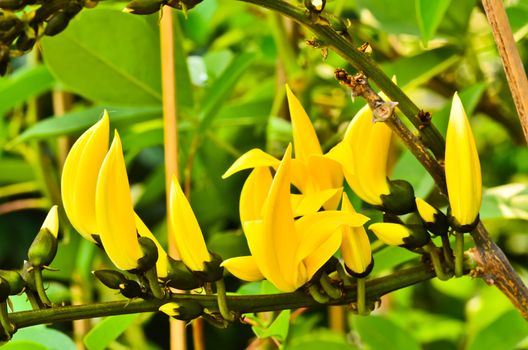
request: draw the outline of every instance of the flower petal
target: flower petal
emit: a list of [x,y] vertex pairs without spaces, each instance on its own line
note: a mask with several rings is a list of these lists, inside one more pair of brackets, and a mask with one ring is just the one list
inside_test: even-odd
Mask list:
[[262,209],[272,183],[272,177],[270,169],[267,167],[257,167],[249,175],[245,182],[240,195],[240,206],[239,204],[240,218],[241,222],[256,220],[262,219]]
[[292,125],[294,149],[295,151],[295,158],[307,163],[309,155],[322,155],[322,152],[320,144],[310,119],[299,101],[288,86],[286,84],[286,92]]
[[108,149],[109,129],[109,118],[105,109],[102,119],[81,135],[72,147],[65,161],[61,179],[61,190],[63,205],[66,213],[72,225],[84,238],[95,242],[91,235],[98,233],[96,216],[95,199],[96,186],[99,170],[104,159]]
[[421,218],[426,222],[430,223],[434,223],[435,221],[435,216],[438,212],[438,210],[422,199],[420,198],[415,198],[415,200],[418,212]]
[[144,256],[138,241],[132,201],[123,153],[120,139],[116,130],[112,144],[101,166],[98,178],[95,199],[97,224],[102,244],[108,256],[117,267],[123,270],[130,270],[138,267],[137,261]]
[[58,210],[58,206],[54,205],[50,210],[47,215],[41,227],[41,229],[45,228],[56,238],[58,237],[59,225]]
[[247,281],[258,281],[264,279],[264,277],[261,272],[253,256],[242,256],[228,259],[222,262],[221,266],[225,267],[228,271],[236,277],[242,280]]
[[[367,234],[363,226],[356,227],[342,226],[342,235],[341,252],[345,263],[348,268],[354,272],[360,274],[366,271],[372,262],[372,255],[370,242]],[[346,194],[347,193],[343,193],[342,208],[341,210],[346,212],[355,213],[355,211]]]
[[211,262],[211,257],[207,249],[202,232],[192,209],[175,176],[173,176],[171,186],[170,197],[169,214],[174,236],[175,243],[182,260],[192,271],[204,271],[204,262]]
[[410,237],[411,233],[409,229],[403,225],[395,223],[376,223],[369,226],[369,230],[370,230],[383,242],[388,245],[392,245],[397,246],[404,244],[404,238]]
[[458,94],[454,94],[446,138],[445,168],[446,176],[446,180],[452,217],[453,215],[460,225],[468,225],[474,222],[480,209],[482,198],[482,182],[480,164],[477,150],[469,122]]
[[331,189],[322,190],[317,192],[313,192],[308,194],[292,194],[291,196],[293,212],[294,217],[298,217],[317,212],[322,206],[338,194],[340,195],[342,190],[341,188],[329,188]]
[[166,251],[164,249],[153,234],[144,223],[140,217],[134,212],[136,226],[138,234],[142,237],[146,237],[152,240],[155,244],[157,248],[158,252],[158,258],[156,264],[156,268],[157,274],[159,278],[163,278],[167,277],[168,269],[168,259]]
[[231,166],[222,176],[223,180],[224,179],[239,171],[259,167],[272,167],[276,169],[281,161],[259,149],[254,148],[247,152],[238,158]]
[[338,250],[342,240],[342,235],[339,230],[335,230],[325,241],[321,243],[319,247],[307,256],[303,261],[305,268],[305,277],[304,281],[301,285],[309,281],[314,275],[335,253]]

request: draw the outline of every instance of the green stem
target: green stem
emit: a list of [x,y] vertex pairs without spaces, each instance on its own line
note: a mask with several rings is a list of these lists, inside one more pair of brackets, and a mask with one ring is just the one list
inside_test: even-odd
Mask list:
[[442,244],[442,248],[445,262],[449,267],[451,270],[454,266],[453,259],[453,253],[452,248],[451,248],[448,234],[441,236]]
[[[59,306],[40,310],[16,312],[9,315],[12,323],[18,328],[22,328],[40,324],[44,324],[60,322],[69,322],[74,320],[144,312],[156,312],[160,306],[168,302],[174,302],[184,304],[188,302],[198,302],[205,308],[212,311],[219,311],[217,296],[213,295],[175,294],[169,299],[160,300],[156,299],[145,300],[139,299],[70,306]],[[321,305],[308,294],[302,291],[297,292],[266,295],[255,295],[247,296],[241,295],[227,296],[225,300],[229,303],[230,309],[238,314],[251,313],[308,307],[315,307]],[[377,300],[382,296],[390,292],[431,279],[435,276],[428,266],[422,265],[411,268],[400,270],[390,275],[374,279],[370,279],[366,283],[369,293],[368,300]],[[331,305],[345,305],[356,302],[357,291],[355,285],[351,288],[344,288],[345,294],[343,298],[337,301],[330,301]]]
[[341,290],[333,285],[331,280],[328,275],[324,272],[323,272],[321,276],[320,282],[321,286],[327,295],[332,299],[339,299],[341,298],[343,294]]
[[156,266],[154,266],[154,267],[145,272],[145,276],[148,282],[148,284],[152,293],[154,297],[158,299],[162,299],[165,297],[165,293],[161,287],[160,286],[157,275]]
[[33,310],[38,310],[43,308],[44,307],[42,304],[35,295],[34,291],[29,289],[26,289],[25,292],[26,295],[28,300],[30,303]]
[[51,301],[49,299],[45,291],[44,284],[42,276],[42,269],[39,265],[39,267],[34,267],[32,272],[34,277],[35,286],[37,290],[38,296],[41,302],[46,306],[51,306],[53,305]]
[[219,279],[221,280],[216,281],[217,295],[218,308],[220,313],[225,320],[231,322],[235,320],[235,318],[234,314],[228,309],[227,301],[225,283],[223,279]]
[[6,338],[7,339],[1,339],[0,337],[0,340],[9,340],[16,329],[14,325],[9,319],[7,308],[7,304],[5,301],[0,303],[0,325],[3,331]]
[[438,254],[438,249],[431,240],[429,243],[424,246],[424,250],[428,253],[430,257],[436,274],[439,279],[445,281],[443,280],[447,280],[451,277],[445,273],[444,268]]
[[352,286],[352,282],[350,276],[346,273],[345,269],[341,263],[340,263],[336,265],[337,273],[340,279],[345,287],[349,287]]
[[325,295],[319,290],[319,286],[317,284],[313,284],[308,287],[308,291],[310,295],[317,303],[322,304],[327,304],[330,300],[330,298],[326,295]]
[[455,232],[455,277],[459,277],[463,276],[463,270],[464,250],[464,233],[459,232]]
[[366,305],[366,285],[365,287],[366,278],[358,278],[357,281],[357,306],[358,314],[361,315],[369,315],[369,310],[367,310]]

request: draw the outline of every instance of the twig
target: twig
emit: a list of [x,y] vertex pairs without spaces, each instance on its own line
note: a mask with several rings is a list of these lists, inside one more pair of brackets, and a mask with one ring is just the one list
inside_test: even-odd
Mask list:
[[503,4],[502,0],[482,0],[482,2],[486,15],[491,26],[492,31],[502,62],[507,79],[523,130],[526,141],[528,142],[528,81],[526,75],[513,35]]

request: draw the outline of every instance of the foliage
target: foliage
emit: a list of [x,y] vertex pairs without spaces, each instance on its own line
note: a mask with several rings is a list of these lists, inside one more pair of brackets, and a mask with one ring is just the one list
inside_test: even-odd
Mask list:
[[[166,243],[166,222],[161,93],[159,14],[140,16],[120,12],[127,3],[112,1],[81,11],[61,34],[41,40],[39,49],[12,60],[12,72],[0,79],[0,235],[0,267],[17,269],[51,205],[60,202],[59,186],[60,172],[68,145],[107,110],[111,113],[111,127],[120,129],[136,210],[162,243]],[[286,81],[301,101],[313,123],[324,151],[328,150],[340,140],[348,122],[365,102],[351,102],[348,90],[338,85],[332,74],[337,67],[349,68],[347,62],[331,50],[325,53],[324,44],[309,45],[313,35],[293,21],[253,5],[227,0],[205,0],[185,15],[179,11],[174,25],[180,156],[180,174],[191,183],[191,204],[210,248],[225,259],[249,253],[239,225],[238,199],[246,174],[220,179],[235,159],[256,146],[279,158],[292,138],[283,85]],[[526,149],[503,71],[483,11],[475,0],[448,1],[394,0],[334,0],[327,3],[325,11],[352,21],[347,31],[354,44],[370,43],[372,56],[386,74],[396,76],[398,83],[422,110],[431,112],[434,125],[445,136],[453,92],[458,91],[470,120],[480,156],[485,189],[480,217],[522,277],[527,277],[526,195],[528,188]],[[252,342],[278,340],[287,349],[382,349],[475,349],[492,346],[498,349],[527,348],[528,327],[502,293],[466,276],[455,280],[426,282],[386,295],[375,316],[363,317],[346,313],[346,333],[332,325],[327,308],[247,317],[253,327],[237,324],[224,331],[205,325],[207,348],[243,348]],[[60,272],[43,272],[52,280],[47,291],[52,301],[68,303],[113,300],[120,298],[92,278],[90,271],[112,266],[105,254],[83,241],[62,216],[62,234],[58,255],[51,266]],[[113,342],[131,348],[168,348],[167,318],[138,315],[89,321],[94,328],[83,338],[88,349],[111,347]],[[419,195],[443,209],[448,204],[435,193],[433,179],[398,140],[396,150],[389,157],[391,177],[407,179]],[[74,334],[67,324],[56,328],[38,327],[21,330],[5,348],[52,349],[61,341],[61,349],[71,348]],[[416,258],[406,250],[374,244],[374,275],[381,275]],[[510,2],[507,11],[524,62],[528,61],[527,0]],[[268,282],[244,283],[227,276],[227,289],[243,295],[275,292]],[[348,190],[353,205],[371,218],[378,214]],[[15,303],[15,312],[24,307]]]

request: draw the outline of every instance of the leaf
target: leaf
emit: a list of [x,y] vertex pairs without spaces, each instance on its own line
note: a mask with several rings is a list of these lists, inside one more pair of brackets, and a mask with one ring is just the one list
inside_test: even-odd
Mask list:
[[444,47],[433,50],[410,57],[404,57],[392,62],[386,63],[381,66],[388,76],[396,76],[398,85],[406,89],[419,86],[445,70],[460,60],[460,56],[458,55],[456,50],[450,47]]
[[512,183],[509,184],[487,189],[484,193],[480,217],[483,219],[517,219],[528,220],[528,185],[523,183]]
[[367,317],[353,317],[352,321],[354,329],[356,329],[361,338],[362,343],[366,344],[370,350],[385,350],[389,349],[394,350],[421,350],[420,346],[409,331],[404,329],[387,319],[376,316],[371,316]]
[[249,67],[256,57],[254,53],[242,53],[233,60],[221,75],[206,92],[203,98],[203,108],[200,114],[200,129],[202,132],[208,129],[208,128],[220,109],[225,103],[226,100],[242,76]]
[[284,349],[287,350],[322,350],[320,349],[329,350],[352,350],[357,348],[352,345],[347,343],[343,335],[326,329],[319,329],[308,334],[291,339]]
[[[12,341],[14,344],[19,343],[32,343],[36,340],[38,340],[38,347],[25,347],[24,350],[34,349],[65,350],[75,350],[76,346],[73,340],[60,331],[51,328],[43,327],[30,327],[18,330],[13,337]],[[4,350],[6,347],[2,347]]]
[[129,314],[127,315],[111,316],[104,319],[93,328],[90,331],[84,338],[84,343],[89,350],[102,350],[106,348],[108,344],[114,340],[126,330],[140,315],[138,314]]
[[398,265],[416,258],[416,255],[407,250],[400,247],[391,246],[387,246],[382,249],[374,254],[374,270],[373,274],[378,274],[385,271],[393,269],[394,267]]
[[258,338],[265,338],[274,337],[281,342],[285,340],[288,334],[289,328],[289,320],[291,312],[290,310],[282,310],[276,318],[269,327],[265,328],[254,326],[252,328]]
[[434,37],[436,31],[449,7],[451,0],[416,0],[415,2],[417,18],[421,33],[424,46],[427,46],[429,40]]
[[159,118],[161,118],[162,108],[157,106],[145,107],[124,107],[98,106],[83,110],[67,113],[60,117],[44,119],[23,132],[18,138],[13,141],[14,144],[34,139],[43,139],[56,136],[80,133],[88,128],[101,118],[105,109],[109,112],[112,127],[118,127],[134,123],[140,121],[144,121]]
[[0,117],[2,117],[6,112],[32,97],[38,95],[51,89],[54,84],[54,79],[46,66],[42,65],[38,65],[23,68],[18,70],[11,76],[0,78]]
[[375,26],[387,32],[395,34],[405,34],[418,35],[419,31],[415,16],[409,15],[415,12],[414,0],[356,0],[359,14],[366,10],[371,13],[376,19]]
[[479,332],[467,348],[469,350],[490,349],[499,350],[509,350],[514,349],[519,342],[528,336],[528,325],[517,310],[511,310],[504,313],[486,327]]
[[161,102],[159,39],[158,32],[148,24],[144,18],[109,9],[95,9],[88,11],[83,11],[72,21],[65,31],[54,37],[43,37],[42,44],[44,59],[56,79],[78,94],[95,101],[112,104],[137,105],[151,105]]
[[19,159],[3,157],[0,160],[1,165],[0,178],[0,184],[9,184],[30,181],[35,179],[32,167],[26,161]]
[[49,349],[45,346],[40,344],[34,341],[25,340],[15,341],[11,340],[10,342],[4,345],[2,345],[2,350],[47,350]]

